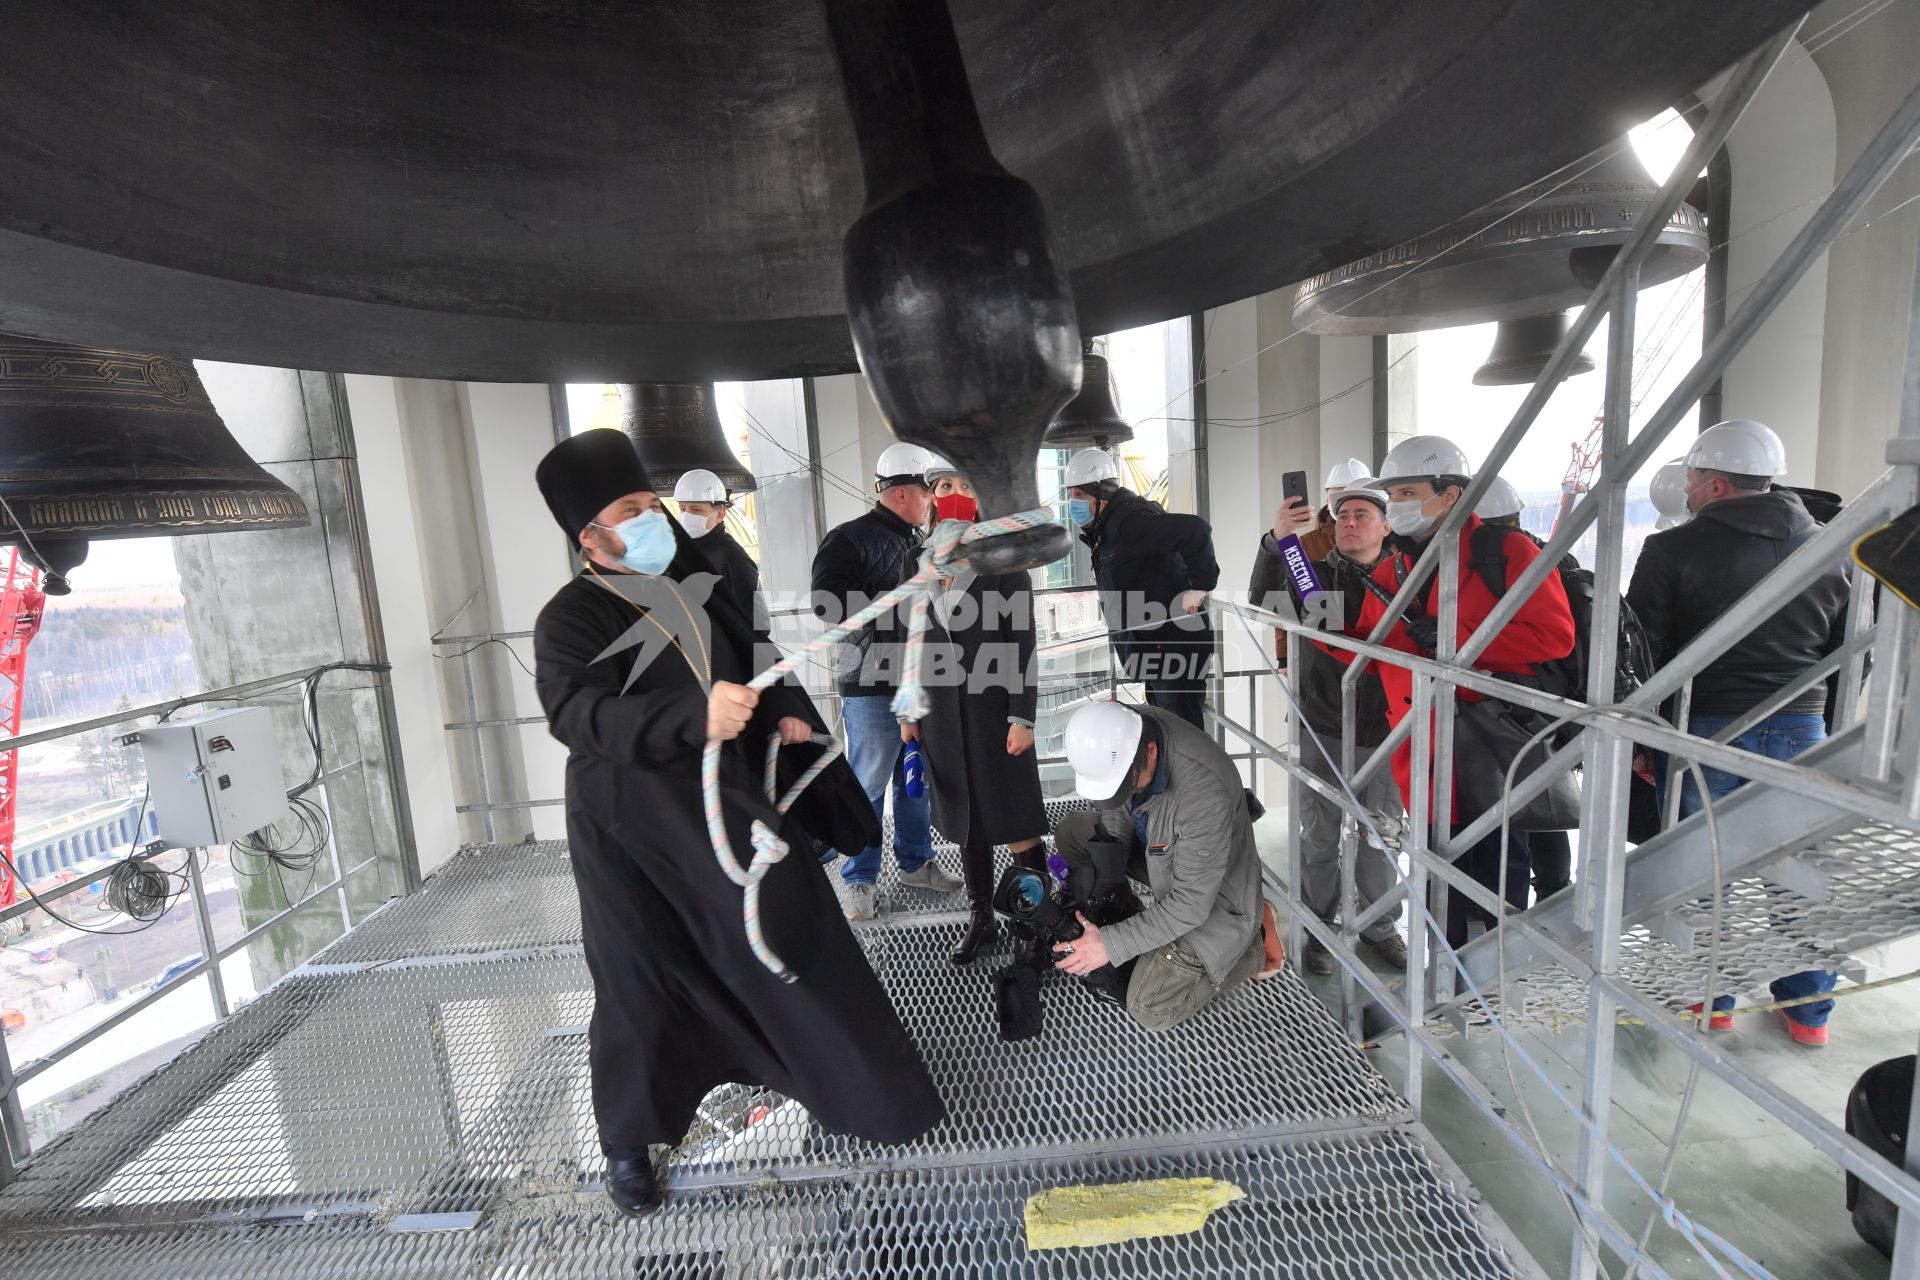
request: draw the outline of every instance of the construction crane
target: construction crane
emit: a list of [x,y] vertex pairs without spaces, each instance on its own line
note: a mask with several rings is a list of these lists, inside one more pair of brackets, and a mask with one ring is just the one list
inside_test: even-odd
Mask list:
[[[1683,347],[1692,328],[1701,322],[1699,303],[1705,280],[1704,269],[1693,272],[1687,290],[1673,290],[1652,325],[1647,328],[1634,354],[1634,372],[1631,385],[1631,407],[1637,411],[1642,401],[1655,389],[1662,375]],[[1600,464],[1605,412],[1596,412],[1585,439],[1571,444],[1571,459],[1561,484],[1561,501],[1555,524],[1569,512],[1580,495],[1589,491]]]
[[[0,588],[0,737],[11,739],[20,733],[23,708],[27,650],[43,619],[46,596],[40,588],[40,571],[23,560],[18,547],[8,548],[4,586]],[[19,764],[17,750],[0,751],[0,856],[0,908],[14,904],[19,889],[13,873],[13,849],[17,820]]]

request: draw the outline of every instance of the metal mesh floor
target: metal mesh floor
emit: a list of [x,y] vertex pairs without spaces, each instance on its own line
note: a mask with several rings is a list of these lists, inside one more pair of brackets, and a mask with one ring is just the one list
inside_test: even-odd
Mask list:
[[[1848,970],[1855,953],[1920,933],[1920,833],[1874,824],[1847,832],[1807,851],[1800,859],[1825,875],[1829,894],[1818,903],[1754,875],[1732,881],[1723,894],[1723,922],[1716,992],[1770,1002],[1769,980],[1811,969]],[[1711,936],[1711,901],[1703,897],[1673,916],[1691,931],[1691,946],[1683,949],[1641,925],[1624,933],[1619,963],[1620,977],[1677,1014],[1700,1000],[1706,984]],[[1514,975],[1507,1019],[1511,1025],[1565,1025],[1585,1021],[1589,987],[1563,966],[1552,963]],[[1470,1006],[1467,1022],[1484,1022]]]
[[[471,1229],[399,1230],[366,1219],[252,1227],[211,1225],[104,1233],[23,1234],[0,1246],[10,1280],[50,1280],[129,1275],[206,1278],[400,1276],[454,1280],[645,1276],[652,1280],[842,1280],[846,1277],[1000,1277],[1004,1280],[1101,1277],[1507,1277],[1527,1274],[1502,1230],[1413,1131],[1389,1128],[1328,1137],[1250,1141],[1231,1152],[1189,1150],[1087,1157],[972,1168],[933,1168],[677,1195],[654,1217],[636,1224],[617,1217],[598,1194],[503,1203],[485,1223]],[[1229,1180],[1246,1193],[1194,1234],[1090,1248],[1034,1252],[1026,1249],[1023,1209],[1025,1198],[1047,1187],[1197,1175]]]
[[[952,931],[937,910],[903,911],[856,932],[947,1098],[950,1118],[915,1144],[887,1149],[819,1130],[796,1104],[747,1085],[717,1089],[666,1170],[668,1207],[640,1224],[618,1218],[602,1194],[584,1058],[591,999],[564,848],[552,844],[464,849],[417,895],[395,903],[39,1154],[0,1197],[0,1276],[449,1276],[878,1277],[1116,1275],[1493,1276],[1536,1274],[1293,974],[1238,990],[1173,1032],[1149,1035],[1057,974],[1046,979],[1047,1032],[1018,1046],[997,1041],[987,991],[992,958],[960,971],[945,961]],[[1088,1250],[1028,1253],[1020,1214],[1026,1196],[1052,1185],[1198,1173],[1231,1179],[1248,1193],[1195,1235]]]

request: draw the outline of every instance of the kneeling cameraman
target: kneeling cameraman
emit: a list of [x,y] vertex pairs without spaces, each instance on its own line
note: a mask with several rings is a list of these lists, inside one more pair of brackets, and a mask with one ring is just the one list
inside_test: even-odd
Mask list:
[[1218,994],[1248,979],[1263,965],[1260,870],[1243,784],[1234,763],[1205,732],[1163,709],[1097,701],[1077,710],[1066,728],[1066,752],[1079,793],[1097,808],[1065,815],[1056,828],[1056,851],[1070,864],[1090,862],[1094,845],[1113,840],[1126,850],[1128,872],[1153,890],[1148,908],[1103,929],[1085,920],[1082,936],[1054,947],[1057,967],[1078,977],[1133,963],[1125,983],[1127,1012],[1146,1030],[1165,1030],[1189,1018]]

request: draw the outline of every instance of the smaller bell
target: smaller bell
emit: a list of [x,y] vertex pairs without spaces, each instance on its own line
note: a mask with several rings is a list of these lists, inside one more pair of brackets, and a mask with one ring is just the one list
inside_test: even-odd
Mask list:
[[715,406],[712,384],[664,383],[619,384],[623,405],[621,428],[633,442],[652,482],[660,491],[670,491],[677,480],[688,471],[702,468],[719,476],[731,494],[756,490],[758,482],[749,470],[740,464],[729,446]]
[[72,590],[69,574],[86,560],[91,545],[84,539],[57,539],[39,538],[30,547],[21,545],[22,558],[43,572],[42,589],[48,596],[62,596],[70,594]]
[[1092,338],[1083,342],[1081,391],[1056,416],[1043,437],[1042,447],[1069,449],[1092,447],[1104,449],[1133,438],[1134,433],[1119,411],[1112,389],[1109,364],[1105,356],[1096,352]]
[[[1472,379],[1475,386],[1529,385],[1537,380],[1571,327],[1570,313],[1562,311],[1499,322],[1493,347],[1483,364],[1475,372]],[[1583,351],[1576,356],[1565,376],[1570,377],[1590,372],[1596,367],[1593,359]]]
[[0,545],[15,544],[47,575],[45,591],[57,595],[69,590],[65,574],[85,560],[89,540],[309,526],[313,520],[301,495],[257,464],[227,430],[191,363],[153,354],[93,348],[0,334]]

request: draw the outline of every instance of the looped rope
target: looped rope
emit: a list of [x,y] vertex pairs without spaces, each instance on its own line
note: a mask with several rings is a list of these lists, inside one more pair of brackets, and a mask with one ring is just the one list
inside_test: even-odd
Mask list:
[[[917,721],[927,714],[928,702],[921,680],[921,660],[932,595],[939,580],[950,575],[963,545],[1052,523],[1050,511],[1038,508],[976,523],[941,521],[922,548],[917,573],[752,679],[746,687],[758,692],[784,678],[812,653],[831,646],[904,601],[908,606],[908,634],[900,684],[891,706],[897,720]],[[719,781],[720,739],[708,738],[702,758],[702,786],[707,827],[715,856],[727,877],[743,889],[743,916],[750,949],[772,973],[790,984],[798,979],[766,945],[759,920],[759,886],[769,869],[787,856],[790,846],[759,818],[751,826],[752,861],[742,869],[732,850],[722,815]],[[836,739],[816,732],[809,741],[827,747],[782,796],[776,796],[779,735],[770,737],[763,775],[763,788],[779,814],[784,815],[809,784],[843,752]]]

